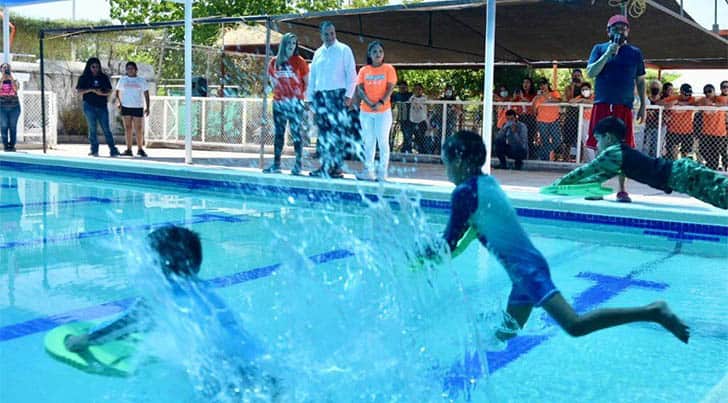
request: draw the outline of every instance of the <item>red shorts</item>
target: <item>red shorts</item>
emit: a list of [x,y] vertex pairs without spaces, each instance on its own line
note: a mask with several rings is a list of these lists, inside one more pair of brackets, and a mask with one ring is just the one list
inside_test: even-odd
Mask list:
[[600,103],[593,105],[587,141],[586,144],[588,148],[595,149],[597,148],[597,142],[593,132],[596,125],[601,119],[610,116],[614,116],[623,120],[626,126],[626,130],[625,141],[630,147],[634,148],[635,146],[633,128],[633,118],[632,109],[624,105]]

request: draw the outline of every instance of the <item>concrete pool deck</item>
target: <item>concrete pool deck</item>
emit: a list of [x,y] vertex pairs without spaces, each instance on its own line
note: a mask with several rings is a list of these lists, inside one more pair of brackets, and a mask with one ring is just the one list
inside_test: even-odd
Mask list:
[[[358,188],[371,189],[379,188],[381,184],[357,181],[352,173],[346,173],[344,179],[323,179],[291,176],[287,174],[294,160],[291,155],[283,155],[283,174],[260,174],[259,155],[255,153],[193,150],[193,165],[184,164],[184,149],[148,148],[149,158],[126,157],[108,158],[108,148],[101,146],[101,157],[88,157],[88,144],[62,144],[48,150],[45,156],[41,150],[22,150],[17,153],[0,153],[0,158],[9,161],[47,161],[54,164],[72,163],[77,166],[98,166],[107,164],[141,173],[148,171],[189,171],[211,177],[227,176],[244,178],[258,184],[269,182],[284,185],[310,186],[314,188],[353,190]],[[627,216],[643,218],[669,218],[680,220],[691,217],[688,221],[728,226],[728,211],[716,208],[693,198],[675,193],[668,195],[660,191],[633,181],[628,181],[627,187],[633,199],[632,204],[616,203],[614,194],[606,196],[604,201],[587,201],[579,197],[559,197],[542,195],[538,193],[540,187],[548,185],[567,171],[567,167],[563,170],[493,170],[492,174],[514,200],[520,201],[519,206],[550,208],[583,213],[598,213],[621,211]],[[438,163],[424,162],[419,163],[391,161],[389,181],[383,186],[390,194],[397,189],[410,188],[421,192],[424,196],[446,201],[453,186],[447,179],[443,165]],[[317,168],[318,164],[308,156],[304,160],[304,171]],[[360,163],[348,161],[349,167],[356,171],[361,168]],[[617,189],[617,180],[613,178],[604,185]],[[272,160],[272,155],[266,155],[266,165]]]

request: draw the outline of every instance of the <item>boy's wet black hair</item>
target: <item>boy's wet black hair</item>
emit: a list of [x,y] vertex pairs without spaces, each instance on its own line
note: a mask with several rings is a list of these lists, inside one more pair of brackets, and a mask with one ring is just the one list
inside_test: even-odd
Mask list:
[[482,140],[481,136],[471,131],[467,131],[463,130],[456,133],[448,138],[443,147],[443,155],[449,162],[459,158],[470,166],[482,167],[485,163],[486,155],[486,147]]
[[624,141],[626,136],[626,126],[623,120],[613,116],[609,116],[602,119],[595,125],[594,129],[594,133],[605,134],[609,133],[617,137],[620,141]]
[[165,274],[174,274],[178,276],[185,277],[195,275],[199,272],[202,260],[202,249],[200,240],[198,234],[186,228],[170,225],[158,229],[149,234],[147,238],[152,249],[159,254],[160,259],[160,263]]

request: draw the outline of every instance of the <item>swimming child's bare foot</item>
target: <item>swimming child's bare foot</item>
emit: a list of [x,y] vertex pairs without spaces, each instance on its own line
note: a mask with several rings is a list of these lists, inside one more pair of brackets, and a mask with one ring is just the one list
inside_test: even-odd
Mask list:
[[687,344],[690,334],[690,328],[675,315],[664,301],[659,301],[648,306],[655,311],[657,323],[661,324],[666,329],[675,335],[678,339]]

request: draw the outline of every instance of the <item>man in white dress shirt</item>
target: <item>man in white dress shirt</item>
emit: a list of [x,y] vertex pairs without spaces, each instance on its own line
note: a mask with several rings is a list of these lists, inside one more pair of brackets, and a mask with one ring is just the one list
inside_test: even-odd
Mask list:
[[347,109],[351,106],[357,78],[354,57],[350,47],[337,41],[335,27],[330,21],[323,21],[320,26],[320,31],[323,45],[316,50],[310,67],[309,84],[307,90],[307,100],[313,104],[315,115],[315,121],[319,132],[317,146],[321,162],[321,168],[310,173],[311,176],[339,178],[343,176],[341,168],[344,153],[347,145],[346,138],[351,122]]

